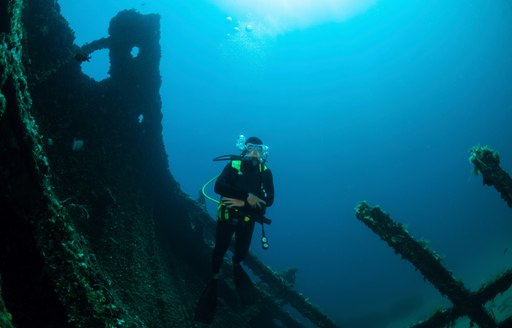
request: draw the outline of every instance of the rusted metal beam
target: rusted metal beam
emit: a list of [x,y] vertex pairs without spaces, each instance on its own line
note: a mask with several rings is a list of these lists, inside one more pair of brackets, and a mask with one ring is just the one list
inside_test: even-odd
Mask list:
[[361,202],[356,208],[356,217],[365,224],[382,239],[388,243],[391,247],[405,259],[412,263],[424,276],[429,281],[459,309],[463,314],[468,316],[473,322],[478,324],[482,328],[493,328],[498,326],[493,318],[464,285],[461,281],[456,280],[448,270],[441,264],[440,257],[424,243],[415,240],[407,231],[404,226],[392,220],[388,214],[383,211],[378,207],[371,207],[367,202]]
[[512,179],[508,173],[500,167],[500,156],[497,152],[485,146],[475,146],[470,149],[470,161],[474,166],[473,174],[481,173],[483,177],[483,184],[485,185],[494,186],[508,205],[508,206],[512,208]]

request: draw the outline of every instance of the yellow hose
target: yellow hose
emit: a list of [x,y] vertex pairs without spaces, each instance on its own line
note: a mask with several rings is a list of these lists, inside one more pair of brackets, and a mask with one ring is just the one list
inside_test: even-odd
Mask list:
[[206,198],[218,204],[221,202],[211,197],[206,194],[205,189],[209,184],[220,176],[220,174],[219,174],[208,181],[204,184],[201,190],[202,193],[205,197]]

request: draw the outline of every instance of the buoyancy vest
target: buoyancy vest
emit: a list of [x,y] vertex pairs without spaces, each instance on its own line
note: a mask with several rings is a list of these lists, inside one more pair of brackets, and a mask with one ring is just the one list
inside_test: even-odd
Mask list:
[[[220,202],[217,208],[217,214],[218,220],[228,220],[231,218],[230,215],[230,210],[221,202]],[[237,169],[238,174],[241,174],[241,170],[242,162],[241,160],[235,160],[231,161],[231,165],[236,171]],[[259,171],[260,175],[269,168],[263,163],[259,163]],[[248,216],[244,216],[243,221],[248,223],[252,219]],[[264,188],[263,181],[261,183],[261,189],[265,196],[266,198],[266,192]],[[232,212],[237,212],[239,211],[235,208],[231,208]]]

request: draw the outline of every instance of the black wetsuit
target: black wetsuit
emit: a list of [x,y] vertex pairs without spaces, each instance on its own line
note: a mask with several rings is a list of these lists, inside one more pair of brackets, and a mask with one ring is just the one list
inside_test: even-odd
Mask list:
[[[246,205],[236,210],[232,209],[228,209],[222,206],[220,211],[221,215],[217,222],[215,246],[212,257],[212,270],[214,274],[218,273],[223,262],[224,255],[228,249],[232,239],[233,234],[235,234],[235,250],[233,258],[233,263],[240,263],[246,257],[251,241],[255,223],[253,219],[245,223],[244,219],[245,215],[255,214],[264,215],[267,207],[271,206],[274,200],[274,189],[272,173],[265,165],[261,164],[254,165],[251,161],[242,161],[240,167],[240,171],[233,166],[232,162],[228,163],[217,180],[215,186],[215,192],[225,197],[233,198],[245,201]],[[266,202],[266,205],[261,208],[253,208],[247,204],[247,197],[250,192]],[[224,218],[224,211],[228,211],[228,219]]]

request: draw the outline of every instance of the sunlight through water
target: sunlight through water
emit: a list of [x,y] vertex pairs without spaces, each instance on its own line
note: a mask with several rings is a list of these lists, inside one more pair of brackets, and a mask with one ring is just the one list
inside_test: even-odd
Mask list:
[[371,5],[375,4],[377,0],[260,0],[256,1],[250,0],[209,0],[230,15],[239,17],[240,29],[249,31],[256,30],[263,34],[275,35],[285,33],[297,29],[302,29],[328,22],[339,22],[349,18],[368,9]]

